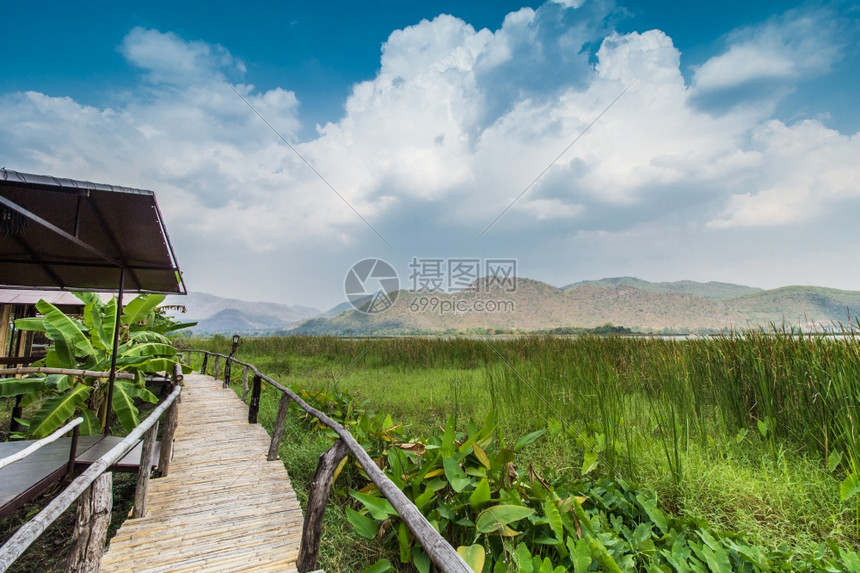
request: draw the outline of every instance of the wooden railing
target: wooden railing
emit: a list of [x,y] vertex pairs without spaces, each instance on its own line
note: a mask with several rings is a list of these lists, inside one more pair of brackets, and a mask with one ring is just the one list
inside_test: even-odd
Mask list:
[[[145,497],[150,475],[159,419],[167,412],[162,435],[162,446],[158,465],[159,475],[163,477],[168,473],[174,434],[178,418],[177,400],[181,392],[182,372],[178,363],[173,372],[174,389],[149,415],[120,442],[97,460],[33,518],[18,529],[0,549],[0,572],[6,571],[17,558],[73,503],[81,497],[78,505],[76,526],[73,537],[77,542],[66,571],[97,571],[104,549],[109,521],[112,483],[111,475],[107,470],[130,451],[140,438],[144,437],[132,517],[142,517],[146,514]],[[87,372],[86,376],[106,374]],[[117,374],[116,378],[120,379],[126,375]],[[72,373],[71,370],[57,373]],[[50,370],[42,368],[40,372]]]
[[[297,566],[299,572],[304,573],[315,570],[321,538],[323,519],[335,470],[345,456],[351,453],[370,479],[394,508],[435,565],[444,573],[472,573],[471,569],[455,550],[433,527],[427,519],[396,485],[387,477],[350,433],[340,424],[308,404],[292,391],[278,382],[263,374],[253,365],[223,354],[203,350],[185,349],[184,353],[202,353],[203,357],[200,372],[206,374],[210,357],[214,358],[213,376],[218,379],[221,374],[220,361],[224,358],[224,388],[228,387],[233,364],[243,366],[243,401],[247,400],[250,389],[249,423],[256,423],[259,411],[261,388],[264,381],[282,393],[275,421],[267,460],[277,460],[279,447],[291,399],[305,411],[333,430],[340,437],[329,450],[322,454],[312,481],[305,513],[302,537]],[[248,384],[249,373],[253,374],[251,388]]]

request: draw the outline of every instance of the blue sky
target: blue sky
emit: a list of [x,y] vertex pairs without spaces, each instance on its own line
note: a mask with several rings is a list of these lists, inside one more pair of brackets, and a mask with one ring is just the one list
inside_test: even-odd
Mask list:
[[[405,278],[411,258],[517,258],[519,274],[558,285],[608,276],[634,275],[650,280],[718,280],[764,287],[810,284],[860,290],[858,258],[860,201],[860,12],[853,2],[690,2],[624,1],[506,2],[172,2],[10,3],[4,7],[3,83],[0,87],[0,164],[7,169],[155,189],[190,289],[239,298],[329,307],[343,300],[343,278],[352,262],[374,256],[389,260]],[[235,94],[231,85],[290,143],[289,147]],[[504,212],[476,242],[474,238]]]

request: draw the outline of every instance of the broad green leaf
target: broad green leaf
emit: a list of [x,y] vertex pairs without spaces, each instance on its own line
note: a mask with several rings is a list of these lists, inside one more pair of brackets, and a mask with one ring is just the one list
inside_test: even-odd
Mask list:
[[757,426],[760,433],[762,437],[766,437],[768,432],[768,425],[766,421],[761,420],[757,420]]
[[15,320],[15,328],[20,330],[44,332],[46,331],[44,319],[39,317],[32,317],[30,318],[23,318]]
[[517,546],[516,555],[520,573],[534,573],[532,556],[526,543],[519,543]]
[[412,556],[409,532],[405,522],[401,521],[398,527],[398,535],[399,555],[401,563],[410,563],[412,560]]
[[414,499],[414,503],[419,510],[422,510],[425,505],[435,498],[435,492],[431,487],[427,487],[423,493]]
[[82,409],[80,415],[84,421],[79,426],[80,435],[84,436],[97,435],[101,433],[102,429],[98,417],[90,409]]
[[445,457],[443,460],[444,471],[446,478],[454,491],[458,493],[462,491],[472,482],[465,474],[457,461],[453,458]]
[[597,467],[598,463],[598,454],[593,451],[586,451],[584,454],[583,464],[582,465],[581,472],[583,476],[586,475]]
[[840,463],[842,459],[842,451],[834,450],[828,457],[827,461],[827,465],[828,471],[832,472],[836,470]]
[[177,351],[172,345],[155,342],[148,342],[150,343],[138,344],[130,347],[122,354],[125,356],[141,356],[164,357],[171,357],[176,355]]
[[44,389],[46,385],[46,378],[8,378],[6,379],[0,379],[0,398],[4,398],[9,397],[28,394],[32,392],[40,391]]
[[545,515],[558,543],[562,543],[564,539],[563,532],[563,525],[561,517],[555,503],[550,499],[545,499],[543,503],[543,509]]
[[71,385],[70,377],[68,375],[56,374],[51,374],[46,377],[45,382],[46,387],[55,392],[65,392]]
[[348,520],[355,529],[358,534],[367,539],[375,539],[378,529],[376,522],[372,519],[355,511],[354,509],[347,507],[346,509],[346,513]]
[[460,546],[457,548],[457,552],[475,573],[480,573],[483,569],[485,561],[485,550],[483,546],[479,544],[474,544],[470,546]]
[[384,498],[376,497],[361,493],[353,490],[348,493],[355,499],[361,502],[368,510],[374,519],[383,520],[390,516],[398,515],[397,514],[390,502]]
[[[53,305],[41,300],[35,305],[43,316],[47,335],[54,343],[54,347],[59,362],[67,368],[77,368],[81,366],[85,366],[94,360],[94,350],[88,338],[82,331],[77,323],[63,313]],[[79,362],[77,358],[82,358],[83,363]]]
[[526,507],[515,505],[498,505],[484,510],[478,517],[476,521],[476,529],[481,533],[490,533],[502,530],[506,525],[516,522],[533,514],[534,510]]
[[77,384],[66,393],[45,399],[40,410],[32,418],[30,425],[30,432],[33,438],[41,438],[50,434],[59,428],[71,418],[78,407],[82,407],[92,390],[89,386],[82,384]]
[[514,447],[514,452],[529,444],[533,442],[540,437],[545,433],[546,433],[547,429],[542,429],[537,431],[533,432],[521,437],[516,443]]
[[139,322],[145,319],[150,312],[156,307],[164,301],[165,295],[148,294],[148,295],[141,294],[125,306],[122,315],[122,324],[131,325]]
[[574,573],[586,573],[592,562],[591,551],[587,540],[581,537],[576,543],[572,537],[568,537],[566,542],[574,568]]
[[140,422],[138,415],[139,411],[134,404],[134,399],[138,393],[138,389],[132,382],[124,380],[115,380],[112,403],[112,407],[116,414],[124,429],[128,431],[136,427]]
[[[175,359],[166,358],[151,358],[138,363],[139,368],[148,372],[163,372],[172,373],[174,367],[176,363]],[[145,357],[137,357],[141,359]]]
[[470,496],[469,502],[472,509],[477,509],[491,500],[491,492],[488,481],[487,479],[482,479],[478,484]]
[[473,454],[479,462],[487,469],[491,469],[491,465],[489,457],[485,451],[476,442],[472,444]]
[[393,566],[389,560],[384,558],[379,560],[373,565],[369,567],[364,569],[361,573],[382,573],[395,570]]
[[547,556],[542,562],[538,573],[553,573],[553,566],[551,560]]
[[165,344],[171,344],[170,339],[162,334],[149,331],[140,331],[129,334],[129,340],[139,342],[153,342]]
[[108,352],[112,350],[116,325],[117,301],[113,298],[107,305],[102,304],[98,297],[94,297],[87,304],[84,310],[84,319],[87,325],[91,327],[89,334],[94,346],[99,348]]
[[842,502],[846,501],[859,493],[860,493],[860,474],[853,472],[846,477],[841,484],[840,489],[840,496]]
[[430,573],[431,560],[429,556],[422,551],[413,551],[413,563],[418,571],[421,573]]
[[668,532],[668,520],[664,512],[657,507],[657,503],[655,499],[649,499],[640,494],[635,497],[636,498],[636,499],[648,515],[653,523],[657,526],[664,535]]
[[622,571],[613,557],[609,554],[604,545],[600,541],[596,540],[590,536],[586,536],[591,552],[593,558],[609,573],[622,573]]

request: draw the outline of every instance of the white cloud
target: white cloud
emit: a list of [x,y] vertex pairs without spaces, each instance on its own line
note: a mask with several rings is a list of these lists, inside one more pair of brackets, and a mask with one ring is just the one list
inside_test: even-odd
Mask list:
[[696,69],[693,78],[695,88],[702,92],[734,88],[752,83],[779,80],[791,80],[824,74],[828,71],[840,52],[840,40],[835,32],[831,17],[826,11],[794,11],[775,17],[760,25],[743,28],[731,34],[727,40],[728,47],[725,52],[712,58]]
[[183,84],[202,78],[223,77],[223,72],[243,74],[246,66],[240,61],[233,58],[229,51],[221,46],[198,41],[186,41],[171,32],[164,33],[154,30],[136,27],[127,34],[120,47],[120,51],[130,63],[149,72],[148,79],[157,83],[161,82]]
[[708,226],[717,229],[781,225],[800,222],[820,216],[838,207],[845,200],[860,199],[860,165],[855,159],[860,156],[860,141],[857,136],[848,137],[826,128],[816,121],[808,120],[789,127],[775,119],[755,130],[752,143],[759,149],[764,162],[759,168],[763,178],[760,186],[746,192],[734,194],[719,217],[709,221]]
[[[353,86],[342,119],[319,127],[315,138],[299,141],[300,104],[288,85],[263,92],[243,80],[244,65],[222,47],[154,30],[132,29],[120,51],[146,74],[139,90],[102,109],[34,92],[0,95],[0,152],[9,168],[156,189],[173,235],[189,253],[192,268],[213,258],[206,254],[217,245],[225,259],[268,261],[260,273],[284,274],[272,260],[304,261],[316,273],[321,265],[314,255],[356,259],[382,244],[352,208],[408,257],[442,245],[462,249],[546,169],[545,173],[492,228],[485,242],[538,258],[564,237],[621,265],[650,244],[656,254],[673,252],[663,235],[707,242],[729,229],[770,229],[812,221],[859,197],[858,136],[842,135],[810,119],[790,125],[770,120],[761,107],[741,106],[717,117],[701,110],[693,100],[703,90],[718,90],[758,79],[799,77],[831,64],[835,54],[800,12],[733,35],[727,50],[698,69],[691,88],[681,75],[681,53],[661,30],[605,35],[592,66],[567,28],[559,32],[558,14],[543,7],[512,12],[498,31],[478,30],[456,18],[444,15],[392,33],[384,45],[377,77]],[[327,180],[326,184],[235,95],[226,80]],[[570,58],[570,67],[550,71],[558,53]],[[604,111],[604,115],[564,153],[565,149]],[[607,106],[629,85],[629,91],[607,110]],[[202,277],[217,274],[199,268]]]

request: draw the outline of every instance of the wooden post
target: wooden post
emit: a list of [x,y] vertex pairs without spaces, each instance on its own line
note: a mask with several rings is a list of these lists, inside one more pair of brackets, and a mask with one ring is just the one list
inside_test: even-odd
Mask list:
[[230,383],[231,371],[232,357],[227,357],[225,365],[224,380],[223,387],[228,388]]
[[262,380],[260,376],[255,374],[253,378],[253,387],[251,400],[249,408],[249,416],[248,421],[252,424],[257,423],[261,391],[261,384]]
[[333,477],[337,467],[348,452],[348,448],[342,440],[338,440],[325,453],[321,455],[311,484],[306,510],[300,548],[297,563],[297,568],[300,573],[305,573],[316,569],[319,547],[321,539],[324,515],[331,488]]
[[112,500],[112,474],[108,472],[101,475],[93,483],[78,499],[75,528],[73,532],[73,549],[67,560],[66,573],[98,573],[104,549],[109,525],[111,520]]
[[245,366],[243,373],[243,377],[242,381],[243,387],[242,401],[246,403],[249,389],[248,382],[248,377],[249,367]]
[[[72,436],[70,448],[70,453],[69,460],[67,466],[67,474],[73,474],[77,453],[77,449],[79,434],[79,426],[75,426],[72,432]],[[80,413],[76,411],[75,414],[77,415]]]
[[204,352],[203,359],[200,372],[204,375],[206,374],[207,365],[208,361],[208,353]]
[[139,471],[133,506],[132,518],[140,518],[146,516],[146,495],[152,467],[152,458],[159,424],[156,422],[146,433],[144,437],[139,468]]
[[15,403],[11,411],[9,432],[11,433],[24,431],[24,426],[17,421],[23,417],[23,406],[22,408],[21,403],[23,396],[19,395],[15,398]]
[[214,370],[213,376],[215,380],[219,379],[220,371],[220,355],[215,355]]
[[161,448],[158,465],[158,477],[166,477],[168,474],[170,461],[172,457],[174,441],[174,436],[175,430],[178,424],[179,406],[178,400],[175,400],[168,409],[165,415],[164,426],[162,433]]
[[270,445],[267,458],[268,462],[278,459],[278,455],[281,438],[284,428],[290,402],[290,397],[286,394],[282,394],[279,404],[278,410],[272,433]]

